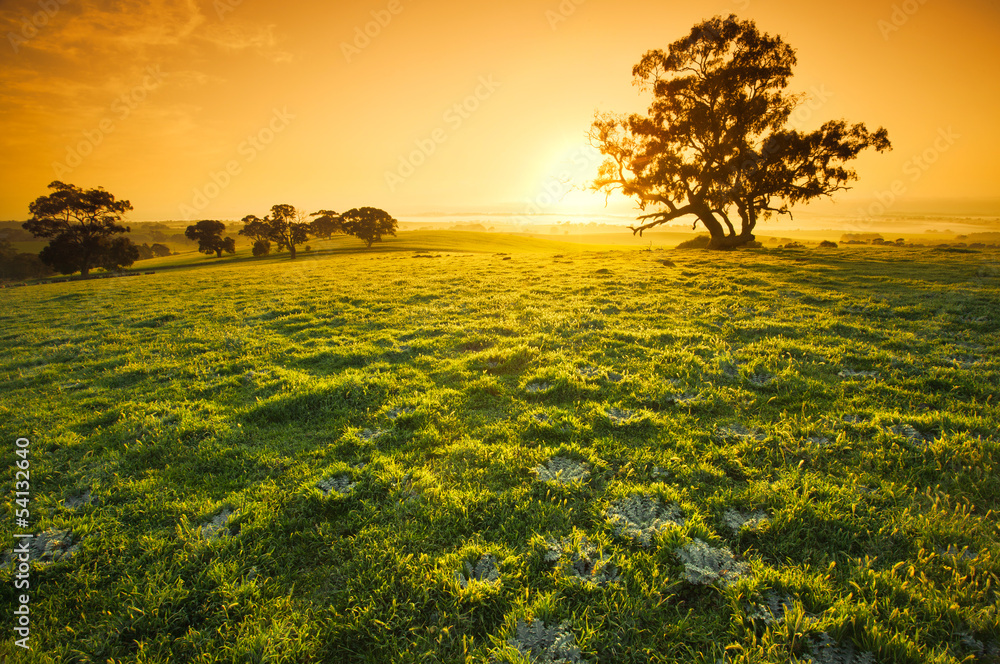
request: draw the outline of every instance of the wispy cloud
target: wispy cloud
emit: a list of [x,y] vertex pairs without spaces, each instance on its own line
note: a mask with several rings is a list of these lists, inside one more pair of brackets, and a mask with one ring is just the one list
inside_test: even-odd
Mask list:
[[223,50],[231,52],[246,50],[252,50],[258,55],[276,63],[284,63],[293,61],[292,54],[280,48],[279,40],[275,34],[276,25],[256,26],[244,26],[227,22],[223,25],[214,24],[206,26],[200,33],[199,38]]
[[[274,63],[290,62],[294,57],[282,48],[274,25],[255,25],[239,21],[237,17],[230,17],[224,23],[203,11],[196,0],[72,0],[47,16],[41,26],[30,22],[39,11],[37,1],[15,0],[0,8],[0,34],[17,36],[16,46],[0,47],[0,63],[9,63],[47,77],[65,75],[77,82],[86,81],[99,71],[106,79],[116,74],[128,79],[130,70],[139,71],[153,62],[161,62],[182,55],[189,60],[200,55],[207,58],[217,56],[220,51],[229,54],[248,53]],[[12,76],[0,74],[4,83],[16,85],[18,89],[28,91],[28,86],[20,85]],[[24,28],[27,20],[33,29]]]
[[[221,21],[207,0],[136,0],[54,0],[45,5],[54,9],[43,13],[37,0],[3,0],[0,8],[0,90],[0,149],[37,149],[46,144],[61,144],[103,119],[124,94],[142,85],[151,67],[163,72],[154,91],[142,105],[142,115],[152,122],[163,123],[158,134],[180,134],[198,127],[194,119],[200,108],[191,96],[225,82],[226,69],[217,66],[220,57],[252,68],[255,63],[284,64],[294,59],[283,47],[276,25],[247,22],[236,12]],[[9,33],[18,37],[11,46]]]

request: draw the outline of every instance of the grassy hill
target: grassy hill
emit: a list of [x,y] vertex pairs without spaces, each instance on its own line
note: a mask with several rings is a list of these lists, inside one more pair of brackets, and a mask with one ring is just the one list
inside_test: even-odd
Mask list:
[[[0,420],[5,468],[30,461],[29,525],[16,527],[14,491],[5,496],[2,535],[37,534],[30,579],[31,653],[0,642],[0,655],[24,662],[453,662],[524,661],[655,662],[996,662],[1000,637],[1000,467],[1000,325],[1000,255],[897,248],[704,252],[624,250],[494,234],[413,231],[368,251],[346,238],[317,244],[298,259],[179,255],[141,264],[156,275],[0,290]],[[16,607],[15,570],[7,563],[0,574],[0,598]],[[15,455],[18,437],[30,439],[29,453]]]

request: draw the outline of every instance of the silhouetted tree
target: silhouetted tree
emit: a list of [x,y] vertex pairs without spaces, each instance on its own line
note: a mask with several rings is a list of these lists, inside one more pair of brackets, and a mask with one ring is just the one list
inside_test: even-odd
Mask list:
[[133,253],[138,256],[137,250],[128,252],[127,246],[135,247],[126,237],[112,240],[111,236],[129,232],[129,228],[120,224],[124,214],[133,208],[128,200],[116,201],[113,195],[101,188],[86,190],[54,180],[48,187],[54,193],[39,197],[28,206],[33,217],[21,225],[36,237],[51,238],[50,244],[38,254],[43,262],[62,274],[70,274],[79,270],[86,277],[91,268],[107,262],[122,267],[132,264],[126,261]]
[[237,234],[245,236],[254,241],[268,239],[270,231],[269,225],[263,220],[253,215],[247,215],[241,220],[244,226]]
[[224,251],[231,254],[236,253],[235,240],[231,237],[221,237],[226,225],[222,222],[215,220],[202,220],[193,225],[188,226],[185,231],[186,237],[199,243],[199,251],[208,255],[215,254],[220,259]]
[[271,250],[271,242],[265,239],[258,239],[254,241],[252,249],[253,256],[260,257],[269,255]]
[[286,248],[290,250],[290,255],[293,260],[296,256],[296,245],[308,240],[309,225],[303,221],[304,215],[288,204],[278,204],[271,207],[271,214],[262,219],[250,214],[243,218],[244,228],[238,233],[254,240],[266,240],[273,241],[277,246],[279,251]]
[[365,242],[367,247],[371,247],[374,242],[382,240],[383,235],[390,235],[395,236],[398,222],[386,212],[380,209],[369,207],[350,209],[341,216],[344,232],[357,237]]
[[[606,158],[594,183],[594,190],[617,191],[636,199],[641,210],[652,207],[657,210],[639,217],[641,224],[632,228],[634,234],[688,215],[694,215],[711,233],[710,249],[732,248],[753,241],[755,224],[775,213],[790,214],[789,206],[838,191],[858,176],[843,165],[869,147],[881,152],[891,147],[885,128],[870,133],[863,124],[848,125],[845,121],[831,121],[809,134],[786,128],[787,120],[802,98],[784,92],[796,61],[794,50],[779,37],[760,33],[752,21],[742,21],[732,14],[727,19],[717,17],[694,26],[688,36],[670,44],[668,51],[648,51],[633,69],[636,85],[652,92],[653,100],[647,115],[620,116],[600,113],[592,124],[590,139]],[[742,223],[738,233],[728,215],[735,209]]]
[[160,243],[154,243],[150,248],[156,257],[163,257],[168,256],[172,253],[169,247]]
[[329,239],[335,234],[343,232],[343,226],[341,218],[337,213],[331,210],[321,210],[308,216],[317,217],[309,223],[310,233],[318,238]]

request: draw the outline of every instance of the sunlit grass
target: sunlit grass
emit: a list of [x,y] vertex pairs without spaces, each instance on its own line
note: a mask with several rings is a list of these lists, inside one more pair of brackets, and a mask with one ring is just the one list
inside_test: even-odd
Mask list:
[[[13,439],[31,438],[32,530],[69,529],[81,550],[32,574],[32,654],[16,653],[20,661],[174,662],[484,661],[517,652],[517,636],[539,619],[543,636],[564,625],[584,661],[703,662],[731,661],[786,662],[822,649],[853,648],[884,662],[957,662],[988,654],[1000,638],[998,496],[998,294],[996,254],[949,255],[920,249],[754,250],[730,254],[672,251],[615,251],[501,235],[414,233],[371,251],[342,239],[320,244],[296,260],[174,256],[160,260],[156,275],[3,290],[0,423],[6,468],[13,468]],[[683,514],[683,523],[658,526],[647,544],[626,534],[608,515],[611,506],[638,494]],[[680,552],[696,541],[732,552],[745,573],[728,583],[692,584]],[[615,583],[583,583],[566,569],[579,553],[553,560],[545,542],[580,542],[582,537],[616,567]],[[539,478],[537,469],[558,458],[587,466],[569,482]],[[459,582],[486,556],[492,556],[499,582]],[[13,493],[7,493],[3,533],[13,533]],[[71,508],[61,502],[89,490],[96,501]],[[0,594],[13,607],[16,593],[6,571]],[[213,518],[230,534],[205,537]],[[757,517],[734,529],[732,511]]]

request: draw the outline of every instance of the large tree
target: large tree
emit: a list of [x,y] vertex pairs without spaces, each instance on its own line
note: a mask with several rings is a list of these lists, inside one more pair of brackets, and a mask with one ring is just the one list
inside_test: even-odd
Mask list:
[[[775,213],[790,214],[790,206],[845,189],[858,175],[844,165],[868,147],[880,152],[891,148],[885,128],[871,132],[862,124],[849,125],[843,120],[827,122],[815,131],[805,133],[785,126],[803,97],[785,92],[795,62],[794,50],[779,37],[760,33],[753,21],[742,21],[732,14],[727,18],[717,17],[694,26],[689,35],[671,44],[667,51],[649,50],[632,71],[637,86],[652,93],[653,99],[646,115],[597,115],[590,131],[591,143],[606,155],[593,188],[608,193],[618,191],[636,200],[641,211],[649,211],[632,230],[634,234],[691,214],[711,232],[710,249],[732,248],[752,241],[757,223]],[[740,217],[738,231],[730,215]]]
[[287,247],[293,260],[296,256],[296,245],[304,242],[308,239],[309,231],[309,225],[303,221],[306,215],[296,210],[293,205],[279,204],[271,207],[271,214],[261,219],[253,215],[248,215],[242,219],[244,226],[238,233],[253,239],[255,243],[262,240],[275,242],[279,251]]
[[231,237],[221,237],[226,227],[223,222],[215,220],[203,220],[187,227],[185,231],[186,238],[199,242],[199,251],[208,255],[216,254],[217,258],[221,258],[224,251],[231,254],[235,254],[235,240]]
[[344,232],[357,237],[365,242],[369,249],[374,242],[382,240],[383,235],[390,235],[395,236],[398,223],[393,217],[383,210],[370,207],[350,209],[341,216]]
[[88,276],[91,268],[102,267],[119,270],[130,265],[138,258],[139,252],[128,238],[114,236],[130,232],[130,228],[121,224],[124,214],[133,209],[128,200],[118,200],[102,188],[83,190],[73,185],[54,180],[48,187],[53,193],[38,198],[28,206],[32,217],[22,226],[36,237],[51,239],[50,244],[40,252],[39,257],[43,262],[62,274],[70,274],[79,270],[83,276]]

